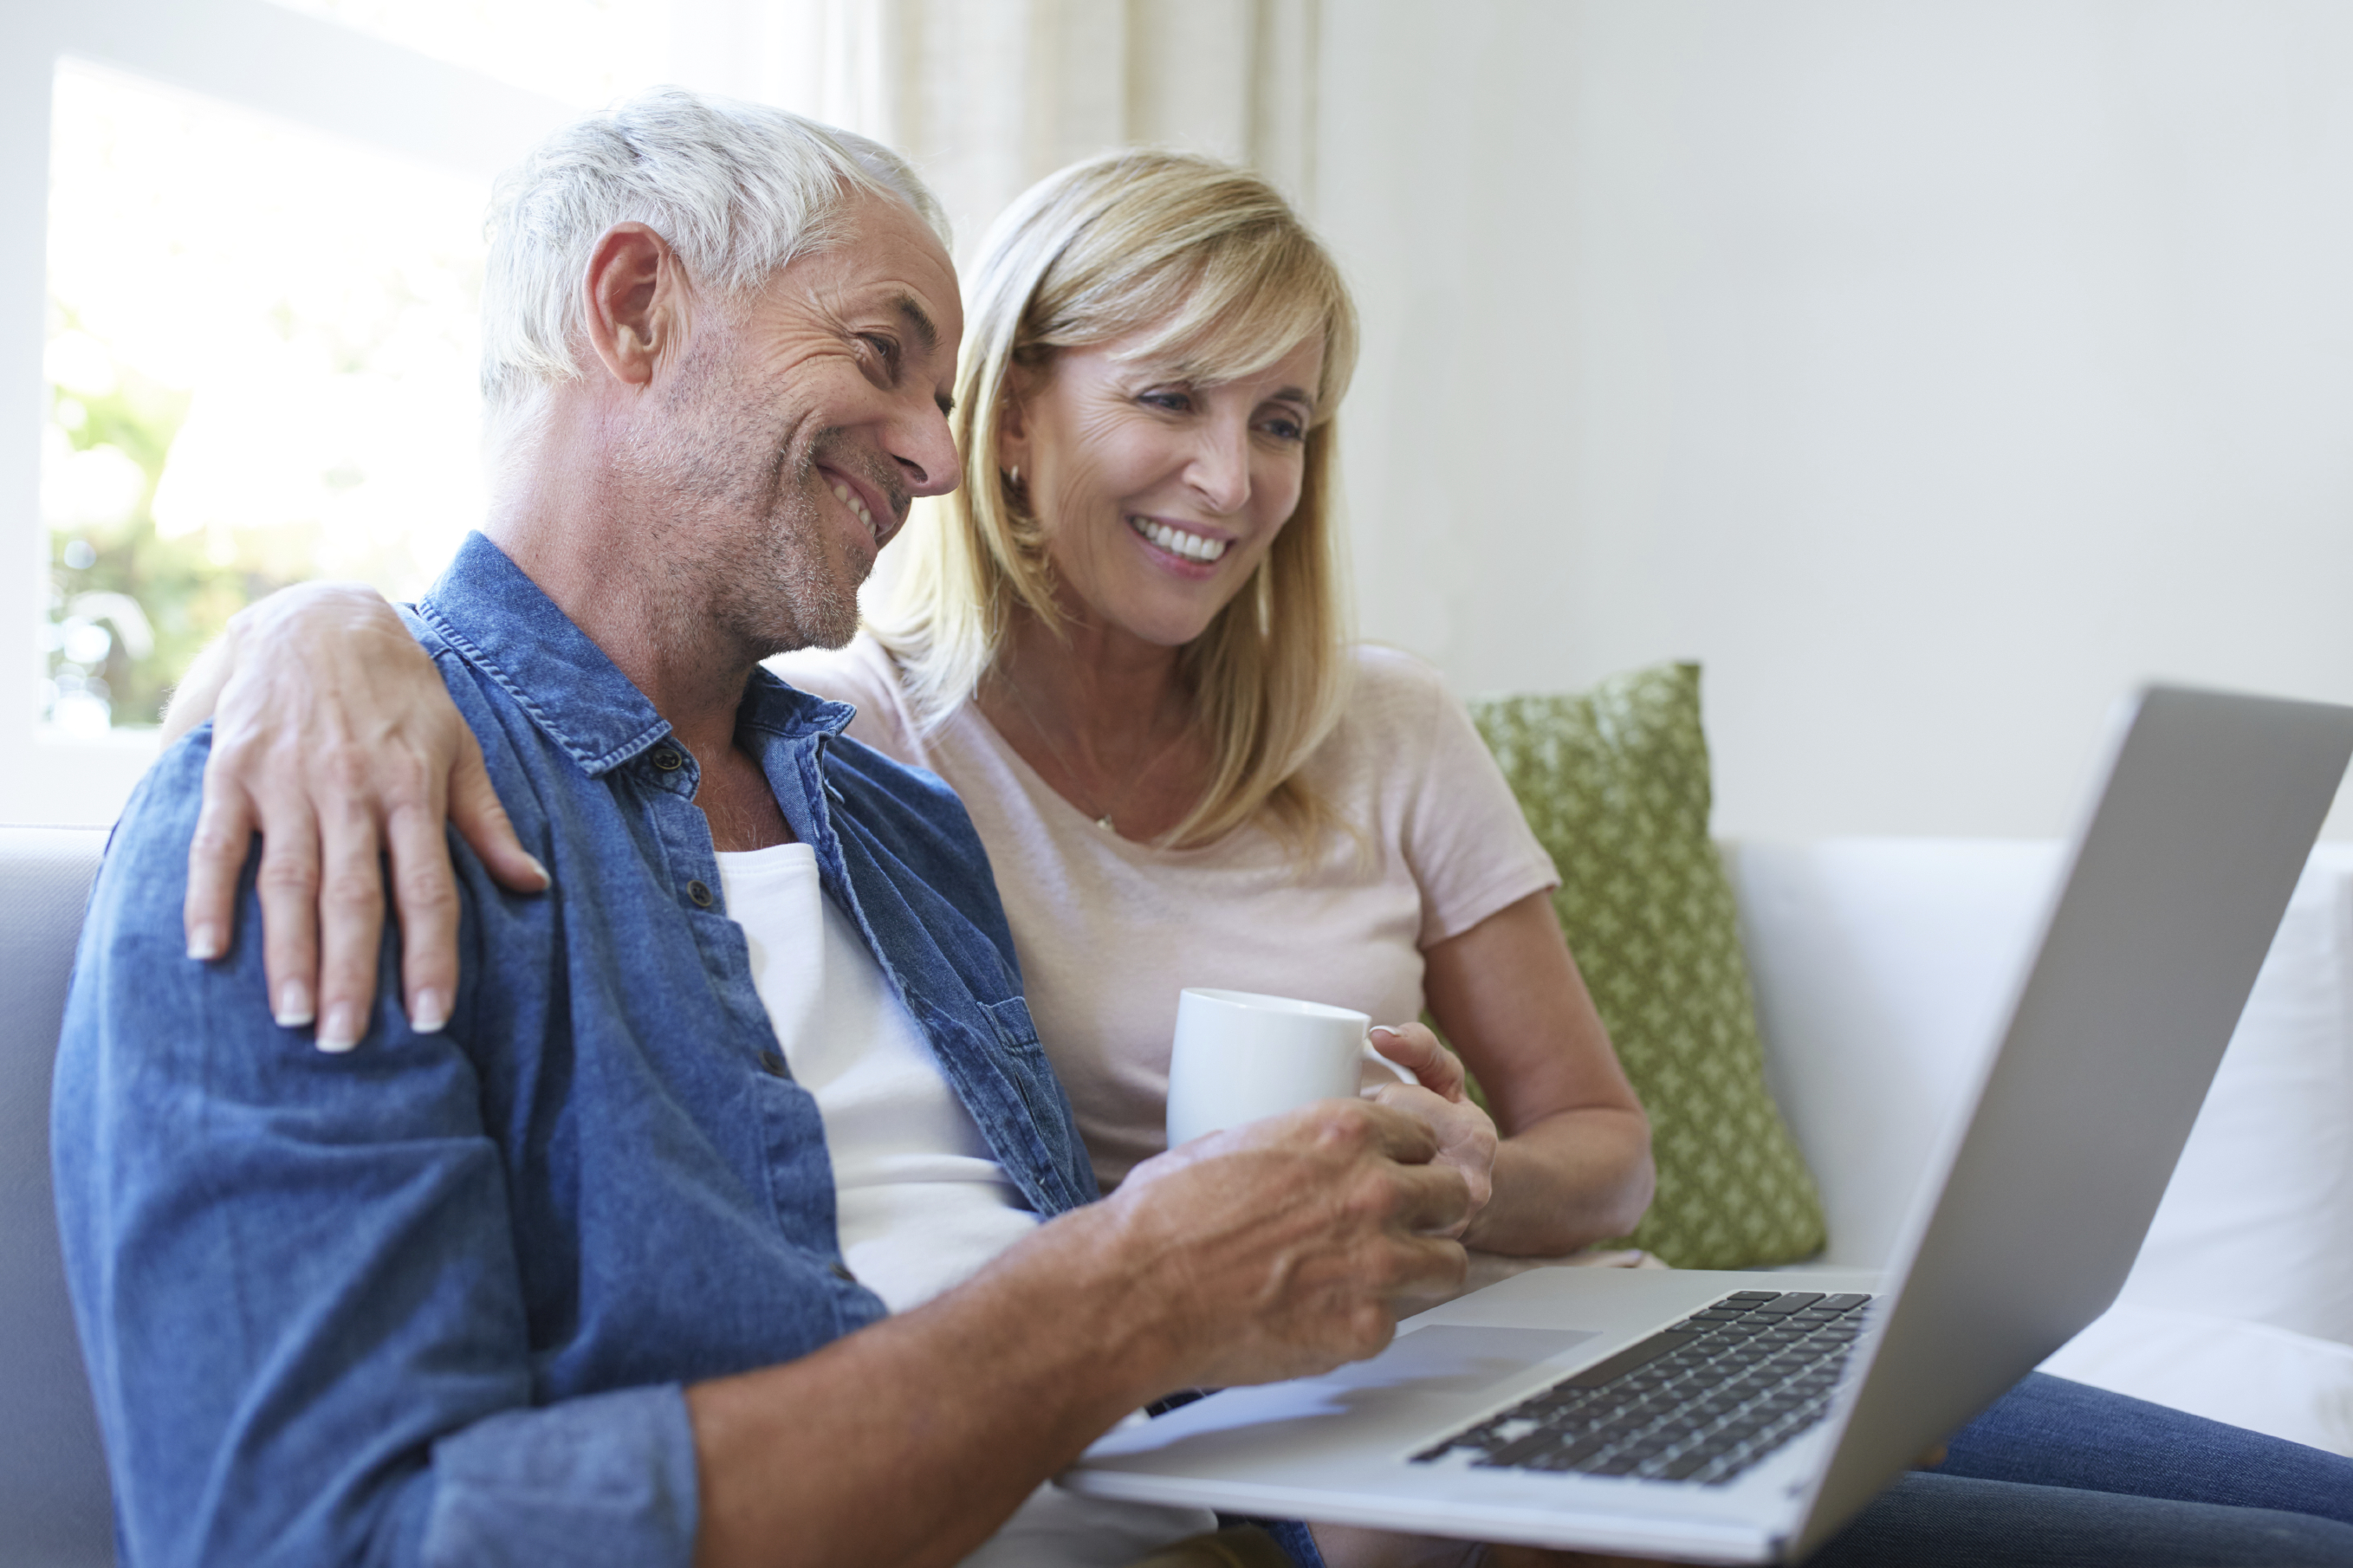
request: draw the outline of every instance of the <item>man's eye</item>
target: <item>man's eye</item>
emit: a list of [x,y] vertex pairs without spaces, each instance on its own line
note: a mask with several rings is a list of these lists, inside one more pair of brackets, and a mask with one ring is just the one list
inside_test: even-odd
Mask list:
[[901,349],[895,340],[881,334],[861,334],[860,341],[881,360],[885,368],[895,372]]

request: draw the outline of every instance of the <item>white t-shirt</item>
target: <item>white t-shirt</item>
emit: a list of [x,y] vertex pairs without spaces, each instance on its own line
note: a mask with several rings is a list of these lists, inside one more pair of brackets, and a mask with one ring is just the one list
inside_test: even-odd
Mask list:
[[1166,850],[1119,837],[1060,798],[1005,742],[976,706],[967,702],[927,737],[916,731],[892,656],[864,633],[843,650],[796,652],[771,664],[791,684],[860,709],[849,733],[899,761],[936,772],[962,796],[991,858],[1040,1040],[1067,1091],[1104,1190],[1164,1146],[1167,1066],[1179,990],[1205,985],[1293,996],[1361,1010],[1378,1022],[1410,1022],[1423,1012],[1424,951],[1558,879],[1467,715],[1430,667],[1403,653],[1366,646],[1356,650],[1351,692],[1340,725],[1307,764],[1306,779],[1362,837],[1334,833],[1304,867],[1268,831],[1247,826],[1202,848]]
[[[717,856],[727,911],[744,931],[754,980],[794,1078],[814,1095],[820,1113],[835,1182],[839,1241],[847,1267],[894,1311],[903,1311],[963,1282],[1037,1224],[939,1068],[927,1040],[894,995],[846,915],[824,896],[813,850],[797,843]],[[1171,1541],[1216,1528],[1207,1510],[1164,1509],[1077,1497],[1049,1485],[1039,1489],[965,1564],[996,1568],[1031,1564],[1089,1568],[1126,1563]]]

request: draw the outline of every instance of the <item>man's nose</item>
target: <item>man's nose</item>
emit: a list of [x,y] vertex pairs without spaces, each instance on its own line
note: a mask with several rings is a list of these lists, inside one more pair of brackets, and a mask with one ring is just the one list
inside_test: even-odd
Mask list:
[[1228,515],[1241,510],[1251,496],[1250,434],[1246,421],[1217,419],[1207,422],[1187,475],[1188,482],[1210,510]]
[[961,479],[961,471],[947,415],[929,400],[894,425],[888,450],[900,467],[909,493],[913,496],[934,496],[954,489]]

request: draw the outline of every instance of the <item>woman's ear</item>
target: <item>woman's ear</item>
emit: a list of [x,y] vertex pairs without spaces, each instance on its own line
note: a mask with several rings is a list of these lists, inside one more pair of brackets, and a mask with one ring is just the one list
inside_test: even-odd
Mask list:
[[641,223],[621,223],[605,234],[593,250],[583,283],[583,316],[590,345],[607,373],[625,384],[641,387],[650,383],[659,361],[672,352],[686,325],[686,282],[676,255],[659,235]]
[[1029,465],[1029,448],[1025,409],[1020,393],[1017,368],[1008,375],[998,404],[996,441],[997,468],[1009,475]]

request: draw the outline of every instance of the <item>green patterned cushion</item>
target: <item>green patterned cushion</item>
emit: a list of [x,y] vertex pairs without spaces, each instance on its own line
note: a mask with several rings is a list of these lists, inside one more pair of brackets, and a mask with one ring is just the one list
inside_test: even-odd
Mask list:
[[1762,1055],[1730,881],[1710,832],[1711,770],[1700,718],[1699,666],[1670,663],[1614,677],[1581,696],[1513,697],[1472,703],[1472,715],[1563,880],[1555,901],[1570,944],[1624,1066],[1650,1116],[1658,1175],[1657,1197],[1630,1240],[1676,1267],[1729,1268],[1797,1260],[1819,1251],[1826,1235],[1817,1188],[1764,1082]]

